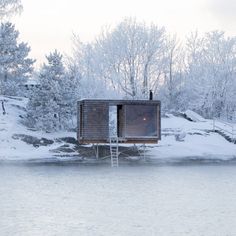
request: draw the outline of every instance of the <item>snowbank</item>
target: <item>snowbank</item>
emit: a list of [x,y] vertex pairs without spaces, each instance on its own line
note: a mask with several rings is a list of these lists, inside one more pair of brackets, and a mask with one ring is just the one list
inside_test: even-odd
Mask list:
[[204,118],[195,112],[190,110],[188,110],[185,112],[184,113],[186,116],[187,117],[191,119],[192,121],[197,122],[203,122],[206,120]]
[[25,135],[33,138],[53,140],[63,137],[76,137],[75,133],[69,132],[46,133],[41,131],[33,131],[29,129],[22,124],[23,118],[25,116],[27,100],[26,98],[14,97],[6,97],[0,96],[0,101],[4,101],[5,111],[6,109],[6,113],[4,116],[2,112],[2,107],[0,107],[0,160],[27,160],[47,158],[51,158],[53,155],[51,150],[55,149],[61,146],[62,144],[58,142],[54,142],[50,145],[43,145],[35,146],[22,141],[19,137],[18,139],[16,134]]
[[179,158],[183,158],[192,157],[196,158],[217,159],[228,160],[236,158],[236,145],[232,144],[228,142],[222,137],[215,133],[206,135],[204,134],[187,134],[184,142],[176,142],[174,136],[169,136],[163,137],[161,142],[155,147],[150,150],[150,155],[156,158],[164,159]]
[[[150,155],[156,158],[168,159],[175,158],[184,158],[191,157],[198,158],[215,159],[213,158],[225,160],[232,159],[236,158],[236,145],[229,142],[223,137],[216,133],[212,132],[213,126],[213,121],[204,119],[205,122],[192,122],[186,119],[172,116],[171,118],[162,118],[162,139],[159,144],[150,150]],[[175,134],[180,131],[183,131],[187,134],[183,142],[177,142],[175,139]]]

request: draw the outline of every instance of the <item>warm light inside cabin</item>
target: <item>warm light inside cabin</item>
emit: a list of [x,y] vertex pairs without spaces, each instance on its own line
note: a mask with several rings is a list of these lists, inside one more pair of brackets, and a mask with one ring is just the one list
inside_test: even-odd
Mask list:
[[125,136],[128,137],[156,137],[158,133],[157,132],[157,106],[155,105],[126,105],[126,111]]

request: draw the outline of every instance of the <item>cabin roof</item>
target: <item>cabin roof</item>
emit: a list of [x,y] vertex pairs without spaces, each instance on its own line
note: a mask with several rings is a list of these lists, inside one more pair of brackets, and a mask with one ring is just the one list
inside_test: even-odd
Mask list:
[[88,103],[92,102],[91,103],[95,102],[108,103],[110,105],[117,105],[121,104],[119,105],[134,104],[144,104],[142,105],[148,104],[148,105],[152,104],[154,105],[162,103],[158,100],[123,100],[119,99],[121,100],[105,99],[81,99],[83,100],[79,100],[78,103]]

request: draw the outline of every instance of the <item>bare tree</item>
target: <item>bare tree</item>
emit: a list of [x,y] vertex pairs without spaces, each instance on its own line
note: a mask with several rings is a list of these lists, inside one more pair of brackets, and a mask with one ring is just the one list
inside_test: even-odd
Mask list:
[[234,88],[235,88],[236,62],[236,37],[225,37],[224,32],[216,31],[206,33],[203,37],[196,36],[197,34],[191,36],[188,40],[187,51],[189,56],[188,59],[188,65],[186,73],[188,80],[186,81],[187,93],[187,97],[186,101],[190,101],[190,107],[199,111],[209,117],[223,115],[227,109],[229,101],[232,105],[236,100]]
[[114,30],[107,32],[100,37],[97,41],[94,48],[99,61],[101,76],[115,89],[122,93],[126,97],[130,97],[134,98],[141,97],[147,97],[148,91],[155,85],[155,81],[158,76],[156,75],[160,74],[161,65],[163,58],[164,42],[165,32],[164,28],[159,28],[155,25],[147,26],[145,24],[136,22],[136,20],[128,18],[119,24]]

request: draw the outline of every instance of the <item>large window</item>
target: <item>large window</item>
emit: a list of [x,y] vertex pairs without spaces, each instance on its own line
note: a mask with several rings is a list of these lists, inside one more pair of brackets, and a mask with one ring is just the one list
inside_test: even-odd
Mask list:
[[155,105],[126,105],[126,137],[152,137],[157,136],[157,106]]

